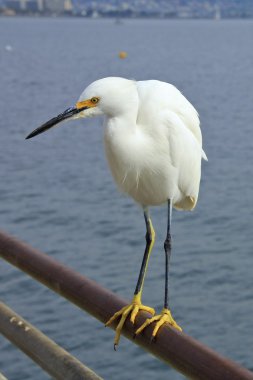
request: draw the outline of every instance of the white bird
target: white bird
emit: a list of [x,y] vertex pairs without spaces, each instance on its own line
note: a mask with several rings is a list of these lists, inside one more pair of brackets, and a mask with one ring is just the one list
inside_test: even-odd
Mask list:
[[29,134],[27,139],[37,135],[47,130],[64,120],[103,115],[105,116],[104,141],[106,155],[113,178],[120,189],[134,199],[143,209],[146,226],[146,246],[140,271],[132,302],[113,315],[106,325],[110,324],[116,319],[120,319],[116,329],[114,348],[118,345],[122,328],[127,317],[134,323],[137,313],[141,310],[147,311],[154,315],[154,309],[143,305],[141,301],[144,280],[149,258],[155,239],[155,233],[149,213],[149,206],[157,206],[167,203],[168,207],[168,216],[167,233],[164,245],[165,253],[165,288],[164,307],[160,314],[148,319],[135,333],[139,335],[148,324],[155,323],[152,335],[153,339],[162,325],[167,322],[172,326],[181,331],[171,314],[169,306],[168,287],[169,263],[171,252],[171,216],[173,207],[179,210],[192,210],[196,205],[198,198],[201,170],[201,158],[208,160],[202,148],[202,138],[198,113],[192,105],[181,93],[177,88],[170,84],[155,80],[137,81],[116,77],[108,77],[93,82],[84,90],[75,106],[66,110]]

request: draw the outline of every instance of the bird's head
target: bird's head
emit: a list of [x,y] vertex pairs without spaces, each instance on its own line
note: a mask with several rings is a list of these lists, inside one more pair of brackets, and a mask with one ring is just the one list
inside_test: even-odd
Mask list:
[[63,112],[48,121],[30,133],[25,139],[29,139],[48,130],[66,120],[105,115],[109,117],[116,116],[127,111],[129,107],[133,107],[136,103],[133,89],[135,86],[135,82],[127,79],[115,77],[108,77],[96,81],[90,84],[82,93],[74,107],[70,107]]

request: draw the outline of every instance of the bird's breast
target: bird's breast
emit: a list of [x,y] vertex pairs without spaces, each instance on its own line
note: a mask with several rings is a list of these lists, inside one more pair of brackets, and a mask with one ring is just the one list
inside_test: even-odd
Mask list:
[[119,188],[124,192],[131,196],[135,201],[143,205],[158,205],[166,202],[171,193],[175,192],[177,172],[175,168],[170,163],[168,155],[167,143],[163,148],[163,143],[160,143],[158,148],[152,138],[141,131],[136,131],[124,134],[112,133],[110,130],[105,132],[105,152],[112,175]]

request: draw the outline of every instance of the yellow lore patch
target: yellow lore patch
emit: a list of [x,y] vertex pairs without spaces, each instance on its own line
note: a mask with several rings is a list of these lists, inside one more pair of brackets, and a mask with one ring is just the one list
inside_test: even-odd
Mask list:
[[95,107],[99,101],[99,98],[97,97],[93,97],[93,98],[82,101],[76,103],[76,108],[79,109],[86,107],[89,108]]

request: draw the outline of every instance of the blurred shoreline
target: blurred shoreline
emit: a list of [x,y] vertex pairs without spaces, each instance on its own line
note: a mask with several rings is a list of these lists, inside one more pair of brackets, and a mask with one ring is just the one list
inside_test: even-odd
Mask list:
[[202,3],[195,2],[191,4],[190,0],[183,6],[173,2],[164,5],[161,0],[149,7],[148,2],[144,2],[141,7],[135,4],[127,3],[117,5],[108,3],[94,3],[87,1],[85,4],[80,0],[73,2],[70,0],[61,1],[31,0],[0,0],[0,16],[9,17],[23,16],[38,17],[69,17],[73,18],[106,19],[114,19],[119,22],[124,19],[211,19],[215,20],[226,19],[253,19],[253,5],[227,3],[224,1],[220,5],[208,2]]

